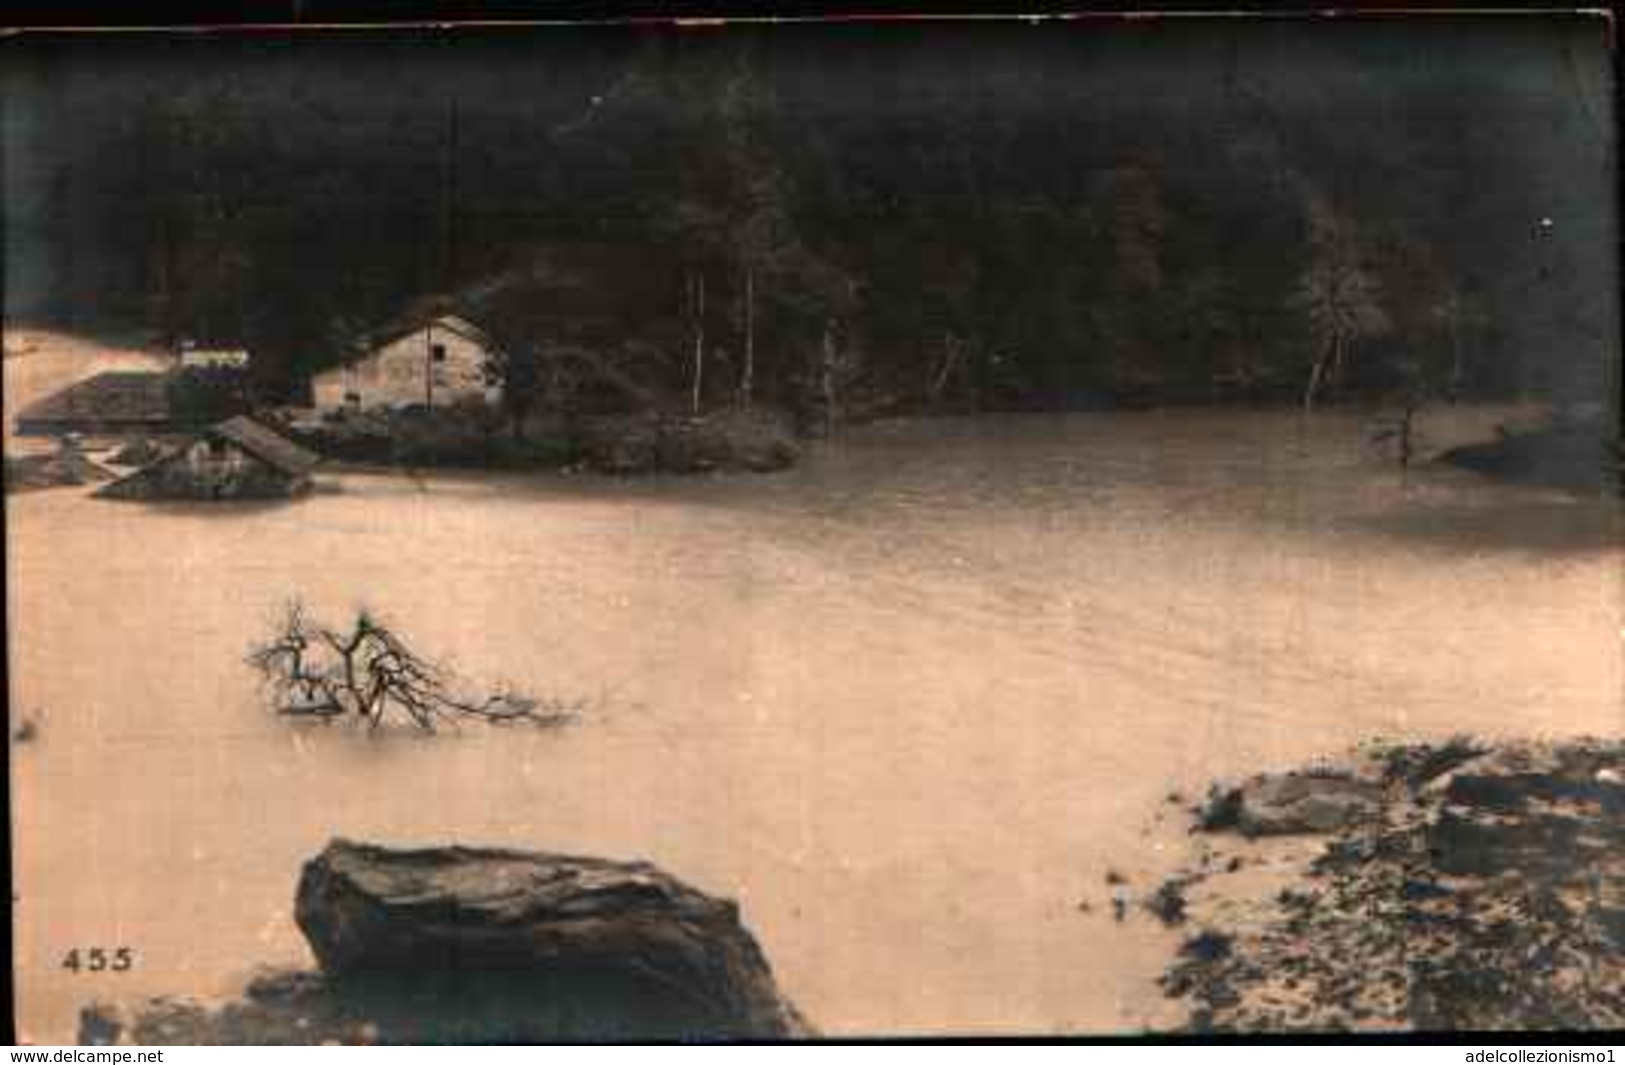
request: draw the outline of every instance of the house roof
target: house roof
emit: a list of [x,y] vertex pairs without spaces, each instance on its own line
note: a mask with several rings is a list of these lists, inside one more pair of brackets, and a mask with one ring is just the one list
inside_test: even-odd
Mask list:
[[166,374],[142,371],[110,371],[89,378],[50,395],[24,408],[17,416],[18,422],[109,422],[160,425],[169,423],[173,416]]
[[361,344],[363,350],[371,351],[411,333],[431,326],[455,333],[481,346],[490,346],[492,340],[485,331],[467,319],[457,314],[415,314],[395,319],[366,335]]
[[231,442],[262,461],[292,476],[304,476],[321,460],[319,456],[282,436],[247,416],[237,416],[212,426],[204,432],[205,436],[220,438]]

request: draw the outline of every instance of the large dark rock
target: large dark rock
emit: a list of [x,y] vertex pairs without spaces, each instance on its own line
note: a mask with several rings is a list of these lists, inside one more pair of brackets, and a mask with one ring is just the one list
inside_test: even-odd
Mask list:
[[80,1043],[201,1045],[497,1043],[770,1040],[808,1037],[814,1032],[778,991],[770,967],[732,902],[703,894],[650,865],[517,851],[458,847],[400,850],[336,840],[303,867],[294,914],[324,971],[267,970],[250,982],[241,998],[220,1005],[164,995],[138,1004],[92,1003],[80,1012]]
[[297,891],[296,918],[337,994],[377,1020],[386,1040],[401,1036],[416,1041],[578,1039],[775,1039],[807,1034],[804,1022],[778,992],[770,967],[732,902],[703,894],[650,865],[518,851],[456,847],[401,851],[337,840],[306,865]]

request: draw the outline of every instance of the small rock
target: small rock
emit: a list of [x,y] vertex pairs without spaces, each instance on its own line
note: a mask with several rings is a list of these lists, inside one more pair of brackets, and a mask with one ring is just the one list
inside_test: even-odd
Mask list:
[[283,969],[268,969],[257,974],[251,978],[245,990],[245,997],[252,1001],[269,1004],[293,1003],[321,994],[325,986],[320,974],[308,971]]
[[1165,881],[1144,903],[1145,909],[1159,919],[1164,925],[1173,926],[1181,924],[1185,921],[1187,904],[1184,892],[1190,881],[1176,877]]
[[1211,930],[1205,930],[1196,936],[1186,940],[1179,950],[1182,956],[1201,962],[1211,962],[1230,956],[1234,937]]
[[79,1045],[96,1046],[119,1045],[122,1034],[131,1028],[129,1013],[122,1007],[113,1003],[94,1002],[81,1010],[77,1037]]
[[1210,800],[1200,826],[1207,832],[1233,828],[1250,837],[1330,833],[1373,817],[1381,801],[1381,786],[1346,774],[1318,773],[1288,773],[1259,775],[1236,788],[1214,794]]

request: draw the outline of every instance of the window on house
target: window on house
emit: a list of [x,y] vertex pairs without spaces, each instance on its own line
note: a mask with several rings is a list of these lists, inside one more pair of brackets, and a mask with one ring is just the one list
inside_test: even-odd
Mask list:
[[359,405],[361,401],[361,397],[358,391],[351,390],[346,392],[344,396],[345,402],[352,405]]
[[219,438],[213,437],[208,438],[208,447],[210,457],[214,459],[221,459],[225,457],[226,451],[225,441]]
[[435,363],[442,363],[446,361],[446,348],[444,344],[436,343],[431,345],[431,361]]

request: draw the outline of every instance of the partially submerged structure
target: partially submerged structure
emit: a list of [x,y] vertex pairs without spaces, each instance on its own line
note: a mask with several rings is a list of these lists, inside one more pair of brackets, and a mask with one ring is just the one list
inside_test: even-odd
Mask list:
[[15,418],[18,435],[62,435],[151,437],[187,433],[249,409],[249,398],[244,368],[219,362],[180,366],[166,371],[120,370],[100,373],[70,385],[24,408]]
[[320,457],[250,418],[239,415],[209,427],[174,452],[96,492],[98,496],[120,499],[194,499],[201,500],[262,499],[292,496],[310,488],[312,472]]
[[25,407],[16,417],[17,432],[22,435],[107,434],[157,434],[172,430],[175,420],[168,375],[149,371],[109,371],[85,379]]
[[106,457],[105,461],[114,465],[129,467],[144,467],[162,458],[165,453],[165,449],[147,437],[137,436]]
[[317,374],[311,379],[315,408],[324,414],[346,411],[389,410],[417,407],[428,409],[495,403],[500,394],[488,369],[496,355],[492,339],[478,326],[455,313],[405,318],[364,339],[350,361]]
[[117,475],[84,455],[80,449],[76,437],[65,437],[56,451],[48,454],[31,454],[5,457],[5,487],[7,492],[64,486],[75,486],[112,479]]

